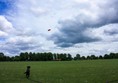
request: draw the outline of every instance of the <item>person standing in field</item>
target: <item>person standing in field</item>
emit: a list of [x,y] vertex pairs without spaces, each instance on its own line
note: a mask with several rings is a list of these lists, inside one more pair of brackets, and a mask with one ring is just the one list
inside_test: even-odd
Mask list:
[[30,76],[30,66],[27,66],[26,72],[23,74],[27,74],[26,75],[27,80]]

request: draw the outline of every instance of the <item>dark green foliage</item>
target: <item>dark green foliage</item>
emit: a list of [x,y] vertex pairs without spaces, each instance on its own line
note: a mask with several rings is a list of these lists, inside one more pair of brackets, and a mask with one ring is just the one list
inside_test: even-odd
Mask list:
[[110,56],[107,54],[105,54],[104,57],[104,59],[110,59]]
[[91,57],[91,60],[98,59],[98,57],[94,55],[91,55],[90,59]]
[[84,55],[83,57],[82,55],[81,60],[85,60],[86,59]]
[[11,60],[9,56],[5,56],[4,53],[1,52],[0,55],[0,61],[10,61]]
[[89,56],[87,56],[87,59],[90,60],[92,58]]
[[67,56],[67,60],[72,60],[73,59],[71,55],[72,54],[68,54]]
[[71,54],[61,53],[60,54],[58,53],[56,54],[55,52],[54,54],[50,52],[46,53],[47,52],[43,53],[33,53],[31,52],[27,53],[29,52],[22,53],[22,51],[19,55],[18,57],[18,55],[16,56],[11,57],[3,55],[5,54],[1,52],[0,53],[0,61],[70,61],[74,59],[75,60],[88,60],[103,59],[118,59],[118,53],[114,53],[106,54],[103,56],[101,55],[98,57],[94,55],[89,56],[85,57],[86,56],[80,56],[80,54],[75,54],[77,55],[73,58]]
[[80,60],[81,59],[80,54],[76,54],[76,57],[75,55],[74,60]]
[[57,53],[52,54],[51,52],[47,53],[46,52],[44,53],[36,53],[28,52],[30,53],[26,52],[24,53],[20,53],[20,55],[18,56],[9,57],[4,55],[4,53],[0,53],[0,61],[65,61],[72,60],[72,56],[70,54],[66,54],[65,52],[65,54],[61,53],[62,54],[55,54]]
[[103,58],[100,54],[99,59],[103,59]]
[[105,54],[103,57],[102,55],[98,56],[93,55],[85,57],[86,56],[82,56],[81,58],[80,54],[76,54],[76,57],[75,55],[74,60],[89,60],[102,59],[118,59],[118,53],[111,53],[109,54]]

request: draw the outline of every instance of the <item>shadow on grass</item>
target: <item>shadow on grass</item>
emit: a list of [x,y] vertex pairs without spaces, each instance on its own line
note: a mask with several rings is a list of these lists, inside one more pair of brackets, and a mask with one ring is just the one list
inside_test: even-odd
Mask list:
[[42,83],[42,82],[35,80],[31,79],[27,79],[35,83]]
[[118,80],[113,80],[105,83],[116,83],[117,82],[118,83]]

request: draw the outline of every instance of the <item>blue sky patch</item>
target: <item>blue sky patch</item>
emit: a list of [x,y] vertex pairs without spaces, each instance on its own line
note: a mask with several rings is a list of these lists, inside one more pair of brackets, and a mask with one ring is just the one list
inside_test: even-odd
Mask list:
[[5,38],[1,38],[0,36],[0,41],[5,41]]
[[0,0],[0,15],[7,13],[7,11],[11,9],[12,7],[12,1],[10,0]]

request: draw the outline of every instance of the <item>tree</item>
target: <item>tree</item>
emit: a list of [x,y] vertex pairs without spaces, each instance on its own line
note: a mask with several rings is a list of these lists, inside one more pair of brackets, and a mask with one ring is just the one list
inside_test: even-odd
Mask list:
[[5,56],[6,60],[4,61],[11,61],[11,58],[9,56]]
[[96,59],[96,56],[95,55],[91,55],[91,60]]
[[100,54],[99,59],[103,59],[103,58]]
[[33,60],[32,52],[29,52],[28,55],[30,61],[34,61]]
[[1,52],[0,55],[0,61],[5,61],[5,58],[4,53]]
[[82,56],[81,59],[84,60],[86,59],[85,56]]
[[66,59],[66,54],[61,53],[60,55],[59,53],[59,56],[60,60],[65,61]]
[[90,59],[92,58],[89,56],[87,56],[88,61]]
[[30,58],[28,52],[25,52],[24,55],[26,60],[24,61],[30,61]]
[[67,56],[67,60],[69,60],[69,61],[73,59],[71,55],[72,54],[68,54]]
[[109,56],[110,60],[111,59],[115,58],[115,53],[110,53]]
[[14,61],[20,61],[20,56],[15,56],[14,59]]
[[57,53],[57,61],[61,61],[61,58],[60,54]]
[[36,61],[41,61],[41,53],[37,53],[35,56],[36,56]]
[[104,57],[104,59],[109,59],[109,55],[107,54],[105,54]]
[[50,51],[49,53],[47,53],[46,57],[47,55],[47,59],[48,61],[52,61],[53,59],[53,55]]
[[118,53],[116,53],[114,58],[117,59],[118,59]]
[[74,60],[80,60],[81,58],[80,54],[76,54],[76,57],[75,55]]
[[[21,52],[20,55],[20,61],[24,61],[25,60],[24,53]],[[14,61],[14,59],[16,57],[12,57]]]

